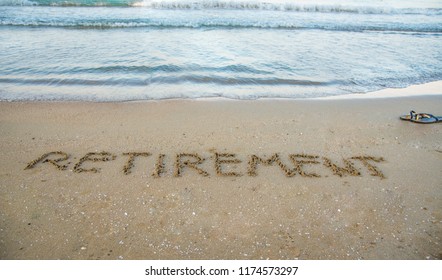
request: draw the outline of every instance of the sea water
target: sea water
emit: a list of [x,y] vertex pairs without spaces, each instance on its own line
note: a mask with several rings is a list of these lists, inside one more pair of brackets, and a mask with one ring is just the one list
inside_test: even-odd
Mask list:
[[0,0],[0,100],[75,100],[98,101],[149,100],[173,98],[223,97],[237,99],[278,98],[310,98],[368,92],[386,88],[397,88],[434,81],[442,80],[442,0],[413,1],[409,0],[322,0],[167,0]]

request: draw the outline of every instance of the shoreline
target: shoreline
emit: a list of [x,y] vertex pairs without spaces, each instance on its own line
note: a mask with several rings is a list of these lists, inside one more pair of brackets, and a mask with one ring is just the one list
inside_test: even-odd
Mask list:
[[442,95],[442,80],[439,81],[429,82],[428,83],[413,85],[403,88],[388,88],[371,92],[363,93],[355,93],[338,95],[321,97],[293,98],[289,97],[285,98],[275,97],[263,97],[255,99],[242,99],[222,97],[209,97],[187,98],[175,98],[153,99],[127,100],[123,101],[100,101],[78,100],[0,100],[0,103],[16,102],[29,103],[97,103],[141,103],[145,102],[196,101],[210,102],[225,101],[291,101],[314,100],[347,100],[360,99],[397,98],[416,97],[437,96]]
[[[339,259],[441,259],[442,208],[441,203],[442,124],[422,125],[399,120],[399,116],[412,110],[441,114],[442,95],[419,97],[329,100],[262,100],[209,102],[188,100],[156,102],[0,102],[0,148],[2,155],[0,162],[0,259]],[[51,151],[55,154],[40,158]],[[35,165],[26,169],[35,160]]]
[[422,84],[414,85],[404,88],[388,88],[376,91],[363,94],[353,94],[337,96],[326,97],[322,99],[362,99],[369,98],[367,99],[378,98],[393,98],[410,97],[429,96],[433,96],[442,95],[442,81],[431,82]]

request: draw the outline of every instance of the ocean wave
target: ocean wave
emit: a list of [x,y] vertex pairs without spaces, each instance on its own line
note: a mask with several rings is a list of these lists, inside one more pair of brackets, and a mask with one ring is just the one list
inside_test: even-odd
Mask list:
[[185,66],[180,66],[172,64],[166,64],[162,65],[152,66],[140,65],[136,65],[128,66],[122,65],[104,66],[100,67],[88,68],[77,67],[72,69],[68,69],[65,73],[126,73],[150,74],[159,73],[180,73],[193,71],[200,72],[232,73],[240,73],[263,74],[271,74],[271,72],[258,69],[248,66],[239,64],[235,64],[217,67],[210,67],[193,64]]
[[325,82],[309,80],[287,79],[272,77],[267,78],[247,77],[226,77],[214,75],[181,75],[177,76],[161,76],[144,79],[132,79],[128,78],[116,79],[91,79],[69,78],[0,78],[0,83],[13,84],[43,85],[58,86],[74,85],[81,86],[146,86],[154,84],[161,84],[165,85],[170,84],[181,84],[185,83],[202,84],[212,84],[228,86],[245,85],[264,85],[275,86],[279,85],[304,86],[324,86],[340,82]]
[[108,6],[112,7],[116,6],[139,7],[154,9],[171,10],[211,10],[215,9],[232,10],[259,10],[318,13],[345,13],[368,14],[417,14],[438,15],[442,14],[442,6],[419,7],[415,6],[409,7],[396,7],[385,5],[381,2],[377,4],[361,5],[356,2],[352,3],[335,1],[331,2],[320,1],[315,3],[304,1],[276,0],[272,1],[252,0],[245,1],[237,0],[185,0],[181,1],[171,0],[168,1],[162,0],[65,0],[0,0],[0,6],[87,6],[91,7],[96,6]]
[[441,11],[437,8],[396,8],[389,6],[361,5],[351,5],[338,3],[322,2],[315,3],[304,1],[242,1],[220,0],[178,1],[167,1],[141,0],[130,5],[132,6],[147,7],[157,9],[188,10],[220,9],[239,10],[259,10],[282,11],[307,12],[332,13],[347,13],[370,14],[433,14]]
[[86,6],[90,7],[97,6],[131,6],[136,5],[136,0],[131,1],[125,0],[0,0],[0,6],[59,6],[63,7],[82,6]]
[[235,73],[256,74],[261,75],[272,74],[272,72],[241,64],[234,64],[216,67],[203,66],[196,64],[185,65],[165,64],[152,66],[142,65],[116,65],[93,67],[75,67],[62,69],[58,69],[54,72],[53,70],[44,68],[37,71],[31,67],[14,68],[9,71],[3,70],[3,73],[29,73],[42,75],[53,74],[61,75],[65,74],[69,75],[76,74],[126,74],[124,75],[133,74],[175,74],[192,72],[219,73]]
[[27,0],[0,0],[0,6],[35,6],[40,5],[36,2]]
[[339,31],[352,32],[404,32],[427,33],[442,33],[442,24],[432,23],[421,24],[407,23],[359,23],[355,22],[351,23],[345,23],[296,22],[287,22],[259,20],[252,21],[231,19],[229,20],[215,20],[211,19],[205,20],[200,20],[190,19],[186,21],[174,20],[163,20],[137,19],[133,20],[129,19],[103,20],[84,20],[80,19],[67,21],[62,20],[58,21],[53,19],[49,20],[15,19],[0,19],[0,26],[19,27],[43,27],[62,28],[85,29],[107,29],[142,28],[165,29],[177,29],[181,28],[192,29],[206,28],[215,29],[219,28],[236,29],[264,29],[311,30]]

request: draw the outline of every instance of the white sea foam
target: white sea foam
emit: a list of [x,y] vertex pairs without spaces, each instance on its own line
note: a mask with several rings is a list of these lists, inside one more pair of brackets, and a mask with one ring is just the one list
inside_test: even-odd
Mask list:
[[[132,6],[146,7],[158,9],[222,9],[245,10],[271,10],[286,11],[309,12],[334,13],[350,13],[373,14],[408,13],[427,13],[429,11],[419,5],[393,5],[385,4],[385,2],[373,1],[313,1],[301,0],[291,1],[287,0],[283,1],[275,0],[271,1],[251,0],[243,1],[239,0],[235,1],[223,0],[201,0],[197,1],[187,0],[180,1],[172,0],[165,0],[161,1],[155,0],[141,0],[132,4]],[[437,5],[431,5],[432,7],[440,7]]]
[[389,88],[376,91],[368,93],[358,94],[350,94],[344,95],[328,96],[319,99],[333,100],[340,99],[363,99],[386,98],[411,97],[426,96],[442,96],[442,81],[437,81],[418,85],[414,85],[404,88]]
[[100,10],[94,9],[71,9],[66,14],[61,10],[50,10],[52,16],[48,16],[47,10],[41,9],[34,9],[30,15],[26,10],[9,13],[6,9],[0,19],[0,26],[45,27],[78,28],[94,28],[98,29],[107,28],[137,28],[141,27],[150,28],[219,28],[240,29],[249,28],[272,29],[290,29],[297,30],[304,29],[361,32],[368,31],[411,32],[442,33],[442,23],[439,16],[431,16],[419,14],[405,14],[401,15],[393,14],[388,15],[382,14],[356,14],[330,13],[322,14],[319,18],[313,13],[297,13],[295,17],[291,12],[260,10],[224,10],[220,11],[194,10],[187,10],[117,9]]
[[409,0],[374,0],[370,1],[366,0],[318,0],[314,1],[308,0],[0,0],[0,6],[29,6],[33,5],[54,6],[128,6],[149,8],[156,9],[170,9],[174,10],[187,9],[218,9],[241,10],[267,10],[328,13],[349,13],[372,14],[399,14],[403,13],[422,14],[439,12],[438,10],[442,9],[442,1],[434,0],[415,1]]

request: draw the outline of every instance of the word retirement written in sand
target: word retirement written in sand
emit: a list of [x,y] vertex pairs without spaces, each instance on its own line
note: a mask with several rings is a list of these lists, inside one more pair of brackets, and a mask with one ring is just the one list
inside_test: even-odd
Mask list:
[[[153,163],[151,174],[155,179],[167,176],[180,177],[191,173],[206,177],[212,175],[224,177],[258,176],[262,168],[268,168],[272,167],[274,171],[289,177],[299,176],[303,177],[318,178],[325,175],[317,172],[325,171],[339,177],[348,176],[362,176],[366,174],[384,179],[384,174],[377,165],[385,161],[382,157],[375,157],[366,155],[343,158],[339,161],[334,161],[327,157],[313,154],[290,154],[285,156],[275,153],[267,156],[252,154],[246,156],[246,160],[242,160],[243,157],[233,153],[222,153],[214,152],[209,156],[203,156],[198,153],[177,153],[173,155],[159,154],[155,155],[149,152],[127,152],[119,154],[105,151],[101,152],[88,152],[76,162],[69,162],[71,155],[62,151],[52,151],[44,154],[27,164],[25,170],[30,169],[43,164],[52,165],[61,171],[69,169],[76,173],[96,173],[101,172],[99,166],[123,156],[127,159],[121,169],[123,174],[128,175],[134,171],[135,163],[146,159]],[[316,165],[315,171],[310,170]]]

